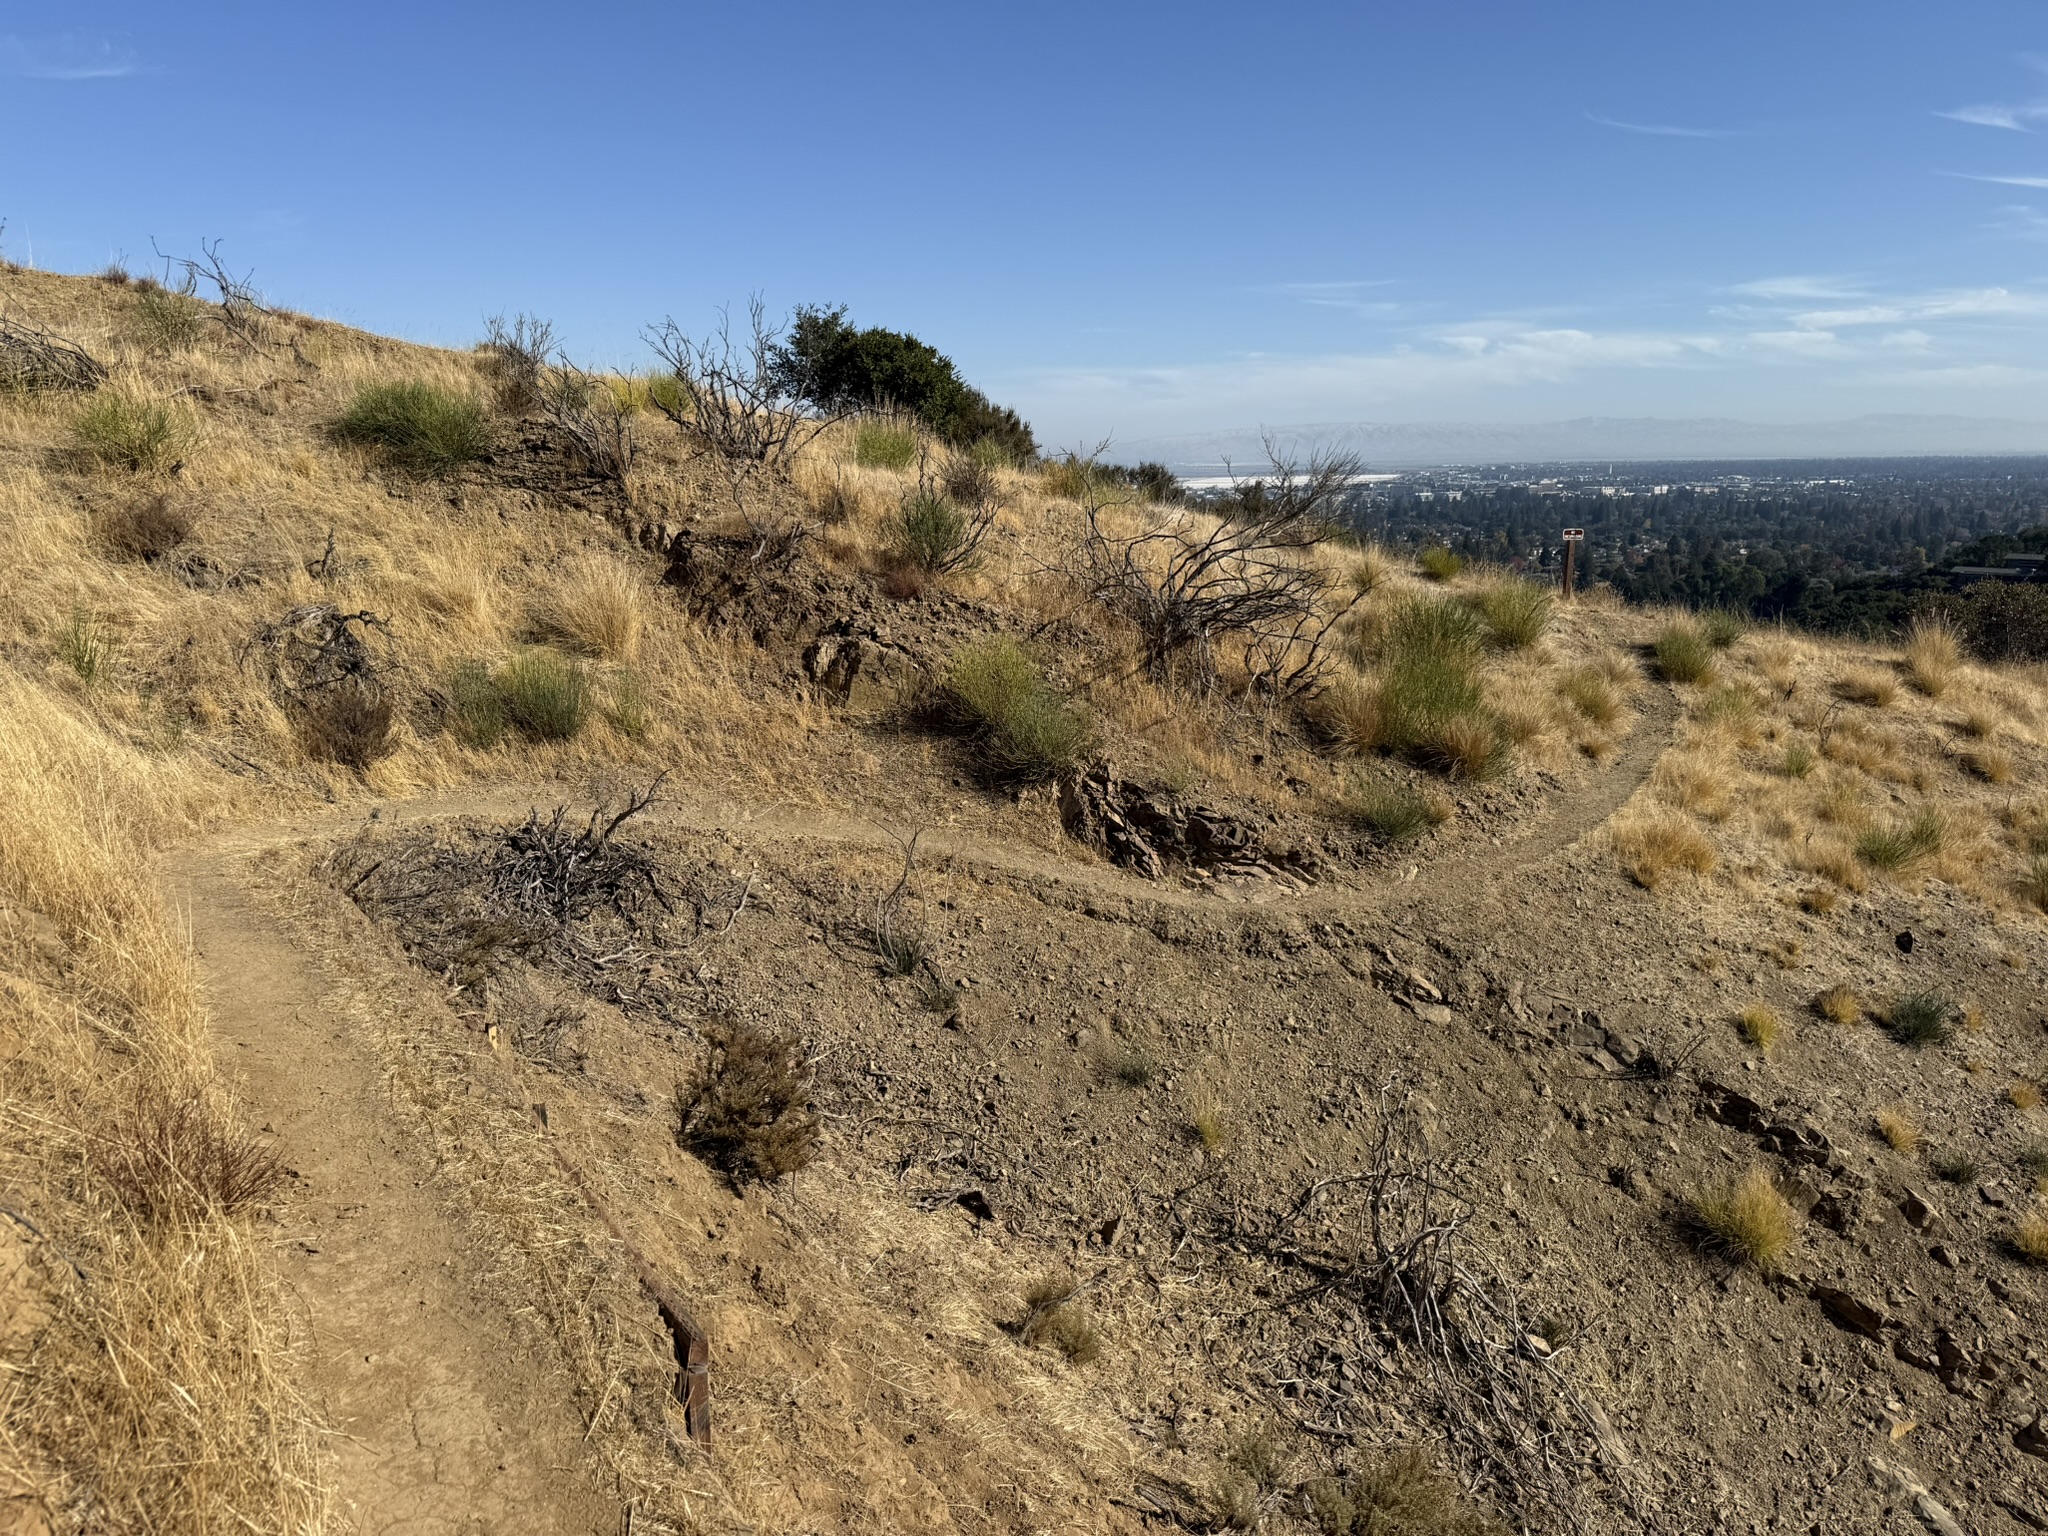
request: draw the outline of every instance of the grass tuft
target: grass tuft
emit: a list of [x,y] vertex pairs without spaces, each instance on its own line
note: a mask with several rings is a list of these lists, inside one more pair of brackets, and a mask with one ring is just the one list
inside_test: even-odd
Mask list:
[[1613,724],[1620,716],[1623,705],[1622,695],[1616,684],[1599,669],[1592,667],[1581,667],[1566,674],[1559,684],[1559,693],[1583,716],[1592,723],[1604,726]]
[[1929,1162],[1930,1170],[1942,1181],[1959,1186],[1971,1185],[1977,1182],[1981,1172],[1979,1164],[1965,1152],[1949,1151],[1931,1155]]
[[1905,650],[1906,675],[1916,689],[1929,697],[1940,697],[1948,691],[1962,662],[1963,650],[1961,632],[1951,620],[1940,614],[1928,614],[1916,619],[1908,631]]
[[1379,836],[1391,842],[1406,842],[1449,819],[1452,807],[1443,796],[1420,791],[1404,785],[1370,784],[1360,790],[1350,807],[1355,818]]
[[1454,1481],[1436,1472],[1424,1450],[1402,1449],[1368,1470],[1347,1478],[1326,1477],[1310,1481],[1304,1489],[1309,1511],[1321,1536],[1508,1536],[1508,1528],[1475,1508]]
[[1713,651],[1703,633],[1691,623],[1672,623],[1659,633],[1654,643],[1653,652],[1660,675],[1670,682],[1685,684],[1699,683],[1711,676],[1714,666]]
[[83,459],[100,466],[138,473],[165,473],[179,467],[198,442],[198,429],[190,413],[180,403],[110,388],[97,393],[79,410],[70,427],[73,444]]
[[2012,1240],[2014,1249],[2023,1257],[2035,1264],[2048,1265],[2048,1216],[2031,1214],[2022,1218],[2015,1229]]
[[1921,809],[1906,821],[1866,831],[1857,838],[1854,848],[1857,857],[1868,866],[1889,873],[1902,873],[1941,851],[1947,836],[1946,824],[1939,811],[1930,806]]
[[2016,1080],[2007,1089],[2007,1098],[2014,1106],[2024,1112],[2038,1109],[2043,1101],[2043,1092],[2041,1086],[2029,1080]]
[[389,382],[363,385],[333,430],[341,440],[379,447],[395,465],[411,473],[430,478],[451,478],[490,455],[494,441],[487,407],[478,398],[422,382]]
[[1704,611],[1697,616],[1702,639],[1714,650],[1728,650],[1743,635],[1747,627],[1746,617],[1732,609],[1718,608]]
[[994,776],[1003,781],[1034,782],[1050,779],[1079,765],[1092,746],[1093,732],[1089,718],[1048,681],[1036,662],[1014,641],[1000,636],[973,643],[956,653],[948,669],[945,688],[952,711],[976,732],[981,758]]
[[1424,548],[1417,557],[1417,565],[1422,575],[1429,580],[1440,583],[1449,582],[1464,569],[1464,559],[1447,547],[1440,545],[1431,545]]
[[909,468],[917,457],[918,439],[914,429],[890,420],[869,418],[858,423],[855,435],[855,461],[858,466],[902,471]]
[[1783,1021],[1776,1010],[1760,1002],[1747,1005],[1738,1016],[1738,1025],[1746,1041],[1767,1057],[1780,1041],[1784,1028]]
[[1763,1169],[1753,1169],[1740,1177],[1711,1187],[1694,1198],[1693,1216],[1706,1244],[1765,1273],[1775,1273],[1793,1243],[1796,1220],[1793,1208]]
[[582,667],[556,650],[534,646],[515,655],[500,668],[492,682],[502,700],[506,720],[539,741],[569,740],[578,734],[587,720],[592,697],[589,679]]
[[1885,1029],[1899,1043],[1915,1048],[1947,1043],[1953,1036],[1955,1008],[1948,998],[1935,992],[1913,992],[1894,998],[1882,1015]]
[[1069,1276],[1049,1276],[1031,1284],[1024,1296],[1028,1312],[1019,1335],[1027,1346],[1053,1348],[1074,1365],[1088,1365],[1100,1356],[1101,1344],[1099,1332],[1086,1310],[1073,1299],[1078,1289]]
[[1878,709],[1888,708],[1900,698],[1900,689],[1897,677],[1888,669],[1867,666],[1850,669],[1835,681],[1834,692],[1843,700]]
[[1711,842],[1685,817],[1673,815],[1653,815],[1622,824],[1614,831],[1614,844],[1626,871],[1642,887],[1655,892],[1671,872],[1683,870],[1704,876],[1712,873],[1719,859]]
[[1527,581],[1505,580],[1488,587],[1477,598],[1477,607],[1485,627],[1487,644],[1497,649],[1516,651],[1526,649],[1540,639],[1551,621],[1554,601],[1546,590]]
[[1838,983],[1821,992],[1814,1001],[1815,1011],[1823,1017],[1837,1024],[1852,1025],[1858,1022],[1863,1014],[1862,1004],[1854,990],[1845,984]]

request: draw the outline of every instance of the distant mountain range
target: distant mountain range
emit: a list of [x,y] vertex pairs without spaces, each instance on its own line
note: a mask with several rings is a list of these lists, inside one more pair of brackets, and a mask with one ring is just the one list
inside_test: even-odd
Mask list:
[[[1897,414],[1783,425],[1718,418],[1679,419],[1594,417],[1535,424],[1441,423],[1325,423],[1266,428],[1287,453],[1304,455],[1318,446],[1358,453],[1370,468],[1530,462],[1877,457],[2048,453],[2048,422],[1946,416]],[[1263,464],[1262,429],[1246,428],[1136,440],[1115,444],[1109,456],[1120,462],[1158,461],[1185,475],[1214,474],[1226,459],[1242,471]]]

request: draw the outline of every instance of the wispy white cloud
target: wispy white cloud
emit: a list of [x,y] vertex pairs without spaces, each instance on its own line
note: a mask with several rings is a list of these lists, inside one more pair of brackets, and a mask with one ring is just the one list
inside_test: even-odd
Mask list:
[[1264,290],[1311,306],[1338,309],[1362,315],[1386,316],[1398,312],[1402,306],[1394,301],[1366,297],[1373,291],[1391,286],[1394,279],[1364,279],[1356,280],[1281,283]]
[[1754,130],[1735,128],[1708,128],[1662,124],[1638,123],[1614,119],[1588,111],[1585,115],[1587,120],[1601,126],[1633,134],[1694,139],[1727,139],[1751,136]]
[[2034,189],[2048,189],[2048,176],[2032,176],[1959,173],[1949,172],[1944,174],[1956,178],[1986,183],[2024,187]]
[[1867,290],[1855,279],[1840,276],[1786,275],[1761,279],[1734,285],[1730,291],[1752,297],[1768,300],[1848,300],[1862,298]]
[[0,73],[42,80],[68,82],[121,78],[141,73],[141,65],[132,51],[103,36],[93,37],[70,33],[40,39],[11,35],[0,35]]
[[1995,104],[1982,104],[1947,110],[1938,110],[1932,115],[1961,123],[2019,132],[2030,132],[2027,122],[2042,115],[2042,109],[2037,107],[2012,107]]

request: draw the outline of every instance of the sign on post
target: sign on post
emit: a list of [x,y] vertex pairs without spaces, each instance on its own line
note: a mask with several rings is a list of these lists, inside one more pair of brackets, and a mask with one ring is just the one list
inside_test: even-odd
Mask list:
[[1564,554],[1562,585],[1562,595],[1567,601],[1573,596],[1575,589],[1576,569],[1578,549],[1585,539],[1585,530],[1581,528],[1567,528],[1562,531]]

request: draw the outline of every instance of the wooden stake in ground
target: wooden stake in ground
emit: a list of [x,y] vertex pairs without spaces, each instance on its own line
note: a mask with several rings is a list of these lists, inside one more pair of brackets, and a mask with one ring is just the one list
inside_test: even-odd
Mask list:
[[1568,602],[1574,595],[1578,548],[1584,542],[1585,532],[1583,528],[1567,528],[1562,531],[1564,554],[1562,582],[1562,595]]

